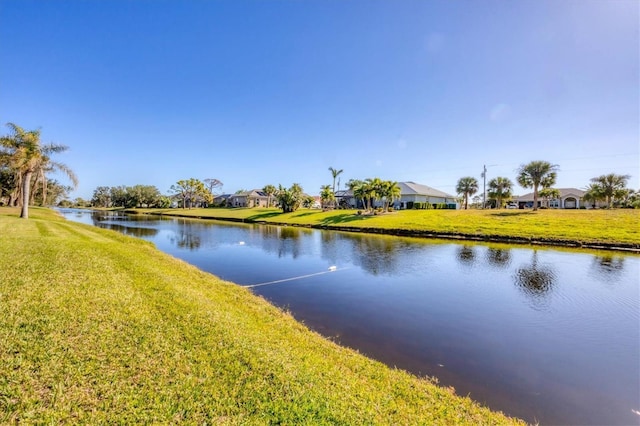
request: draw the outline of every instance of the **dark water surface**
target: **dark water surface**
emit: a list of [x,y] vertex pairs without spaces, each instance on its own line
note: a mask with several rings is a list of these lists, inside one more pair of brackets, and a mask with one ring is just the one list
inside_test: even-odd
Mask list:
[[62,214],[69,219],[115,230],[151,241],[160,249],[227,280],[246,286],[275,304],[288,310],[299,320],[324,335],[384,363],[422,375],[435,376],[442,383],[494,409],[541,424],[640,424],[640,380],[640,256],[608,252],[563,250],[518,246],[459,243],[259,225],[248,225],[198,220],[70,210],[62,209]]

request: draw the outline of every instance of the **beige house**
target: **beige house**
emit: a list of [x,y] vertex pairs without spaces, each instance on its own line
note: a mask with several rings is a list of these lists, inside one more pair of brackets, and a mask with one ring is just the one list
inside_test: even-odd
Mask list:
[[[583,199],[585,191],[575,188],[557,188],[560,194],[560,198],[548,200],[538,196],[538,207],[545,207],[561,209],[572,209],[601,207],[605,207],[606,203],[600,201],[596,203],[589,201],[588,202]],[[533,208],[533,192],[520,196],[514,197],[512,201],[516,203],[519,208]]]
[[[231,207],[247,207],[251,208],[256,207],[267,207],[269,202],[269,198],[266,193],[259,189],[254,189],[254,190],[242,192],[240,193],[231,195],[227,200],[227,205]],[[275,201],[275,197],[271,196],[270,202],[273,207]]]

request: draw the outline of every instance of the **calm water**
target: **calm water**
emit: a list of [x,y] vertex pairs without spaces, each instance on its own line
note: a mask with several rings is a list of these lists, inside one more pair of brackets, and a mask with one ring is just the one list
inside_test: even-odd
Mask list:
[[568,251],[520,246],[469,244],[332,232],[286,227],[233,224],[209,221],[62,210],[68,219],[115,230],[154,242],[158,248],[227,280],[252,288],[253,292],[290,311],[299,320],[320,333],[387,364],[419,374],[438,377],[440,383],[455,387],[458,394],[468,395],[494,409],[541,424],[640,424],[640,389],[640,256],[604,252]]

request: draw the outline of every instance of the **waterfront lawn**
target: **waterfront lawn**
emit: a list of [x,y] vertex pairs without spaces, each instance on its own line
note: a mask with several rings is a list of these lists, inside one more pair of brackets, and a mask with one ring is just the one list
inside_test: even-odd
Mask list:
[[237,424],[507,424],[517,422],[482,407],[426,380],[387,367],[323,338],[246,289],[221,280],[156,250],[152,244],[110,231],[65,221],[49,210],[32,208],[29,220],[18,219],[18,209],[0,208],[0,360],[0,423],[51,424],[148,424],[152,423]]
[[140,209],[141,212],[209,218],[229,219],[301,225],[361,228],[365,230],[378,229],[415,231],[420,232],[464,234],[471,236],[489,236],[546,239],[560,241],[573,241],[582,243],[631,244],[640,245],[640,210],[617,209],[613,210],[568,210],[546,209],[536,211],[522,210],[404,210],[373,216],[359,216],[355,210],[338,210],[325,212],[305,209],[285,214],[276,209],[248,208],[227,209],[223,208],[208,209],[168,209],[162,210]]

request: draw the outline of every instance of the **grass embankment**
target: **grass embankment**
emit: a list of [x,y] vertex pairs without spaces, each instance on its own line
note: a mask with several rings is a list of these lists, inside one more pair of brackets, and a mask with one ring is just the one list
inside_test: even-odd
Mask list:
[[0,360],[0,423],[84,423],[139,424],[184,422],[188,423],[261,424],[505,424],[517,422],[497,414],[428,381],[388,367],[335,344],[308,330],[287,314],[243,288],[221,280],[156,250],[151,244],[110,231],[65,221],[50,211],[34,208],[28,221],[18,219],[17,209],[0,208]]
[[552,209],[535,211],[519,210],[404,210],[376,216],[358,216],[354,210],[340,210],[324,212],[317,210],[302,210],[285,214],[275,209],[260,209],[239,208],[235,209],[138,209],[139,212],[253,222],[261,222],[369,232],[381,232],[400,235],[433,236],[501,241],[526,242],[592,247],[640,249],[640,210],[558,210]]

